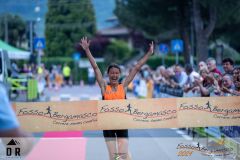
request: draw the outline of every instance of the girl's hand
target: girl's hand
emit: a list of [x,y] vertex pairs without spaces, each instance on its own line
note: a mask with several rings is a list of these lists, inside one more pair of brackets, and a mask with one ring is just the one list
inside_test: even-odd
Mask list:
[[80,44],[85,51],[88,49],[89,49],[90,43],[91,41],[86,38],[88,37],[83,37],[80,42],[79,44]]
[[154,52],[154,45],[153,41],[149,44],[149,48],[148,53],[152,55]]

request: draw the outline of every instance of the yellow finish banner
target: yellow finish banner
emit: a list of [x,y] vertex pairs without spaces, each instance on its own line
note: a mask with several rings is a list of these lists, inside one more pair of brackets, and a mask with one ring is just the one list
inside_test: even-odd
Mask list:
[[123,100],[101,100],[62,102],[40,102],[18,103],[13,104],[17,116],[23,128],[28,131],[33,132],[58,131],[95,130],[129,129],[160,128],[173,128],[194,127],[217,126],[236,126],[240,125],[240,97],[208,97],[204,98],[171,98],[149,99]]

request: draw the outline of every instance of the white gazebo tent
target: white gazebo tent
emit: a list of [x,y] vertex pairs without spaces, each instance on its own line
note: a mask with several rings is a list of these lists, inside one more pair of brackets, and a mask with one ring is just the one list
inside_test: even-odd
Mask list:
[[8,52],[8,55],[10,59],[20,59],[25,60],[29,59],[30,55],[30,52],[21,50],[21,49],[16,48],[6,43],[1,40],[0,41],[0,49],[5,50]]

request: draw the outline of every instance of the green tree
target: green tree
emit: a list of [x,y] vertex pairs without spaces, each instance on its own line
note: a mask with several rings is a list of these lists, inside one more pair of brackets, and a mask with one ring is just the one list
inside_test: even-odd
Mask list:
[[190,57],[189,48],[190,43],[189,34],[189,25],[190,21],[189,12],[188,8],[189,6],[188,0],[173,0],[169,1],[161,0],[149,0],[145,1],[133,0],[121,0],[117,2],[117,6],[115,11],[121,23],[132,29],[140,31],[148,38],[153,39],[158,42],[160,41],[164,41],[168,40],[172,38],[181,38],[184,40],[185,56],[185,60],[189,62]]
[[[223,8],[219,11],[221,15],[222,15],[220,20],[219,20],[213,33],[212,40],[219,39],[223,40],[225,42],[234,48],[238,50],[239,53],[240,51],[240,46],[239,42],[240,38],[240,33],[236,31],[239,29],[240,25],[240,16],[239,4],[240,2],[238,1],[235,3],[234,1],[230,1],[231,3],[224,7],[227,9]],[[227,12],[224,10],[230,10],[227,8],[231,8],[231,10]]]
[[121,64],[131,57],[132,52],[129,48],[127,43],[121,40],[116,40],[112,41],[109,45],[106,50],[106,54],[104,56],[105,60],[107,64],[114,63],[115,63]]
[[240,5],[239,1],[230,0],[210,0],[212,1],[204,0],[192,0],[193,6],[193,14],[194,24],[196,35],[196,47],[197,57],[198,61],[202,60],[206,60],[208,56],[208,50],[209,40],[214,40],[213,38],[217,39],[220,37],[225,36],[227,35],[223,32],[214,37],[212,36],[215,29],[222,28],[226,28],[224,29],[229,30],[234,23],[238,22],[239,24],[239,9]]
[[171,11],[173,10],[174,11],[176,6],[175,1],[175,0],[170,1],[160,0],[149,0],[145,1],[133,0],[117,0],[116,3],[116,8],[115,12],[119,19],[121,23],[122,23],[128,27],[142,31],[147,37],[152,38],[156,38],[161,35],[162,32],[167,31],[168,31],[174,28],[173,26],[176,25],[176,19],[175,13]]
[[5,25],[7,25],[8,31],[8,43],[12,45],[17,47],[21,47],[22,43],[27,40],[26,29],[26,24],[22,18],[16,15],[9,14],[5,14],[0,16],[0,39],[4,40],[5,38]]
[[96,25],[94,12],[93,7],[90,0],[48,0],[48,12],[46,18],[46,32],[45,30],[46,38],[47,52],[46,52],[48,56],[70,56],[75,50],[75,44],[84,36],[91,37],[96,31]]
[[[233,0],[173,0],[169,1],[161,0],[150,0],[146,1],[132,0],[117,0],[116,14],[121,22],[128,27],[138,30],[142,31],[145,35],[149,35],[156,39],[163,37],[161,34],[171,31],[178,30],[177,34],[169,34],[167,35],[169,39],[172,38],[180,37],[184,40],[185,44],[184,49],[185,47],[185,61],[189,59],[190,39],[196,42],[196,46],[190,46],[196,48],[196,52],[198,61],[202,60],[206,60],[208,56],[208,47],[209,41],[215,28],[228,25],[233,23],[237,19],[239,19],[239,14],[233,14],[233,11],[238,11],[240,6],[240,2]],[[194,32],[195,38],[190,37]],[[191,27],[193,31],[191,33]]]

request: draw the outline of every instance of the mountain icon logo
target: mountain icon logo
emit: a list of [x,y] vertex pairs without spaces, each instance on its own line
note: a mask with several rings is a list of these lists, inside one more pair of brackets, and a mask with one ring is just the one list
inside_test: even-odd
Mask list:
[[12,139],[7,145],[19,145],[20,143],[16,140]]

